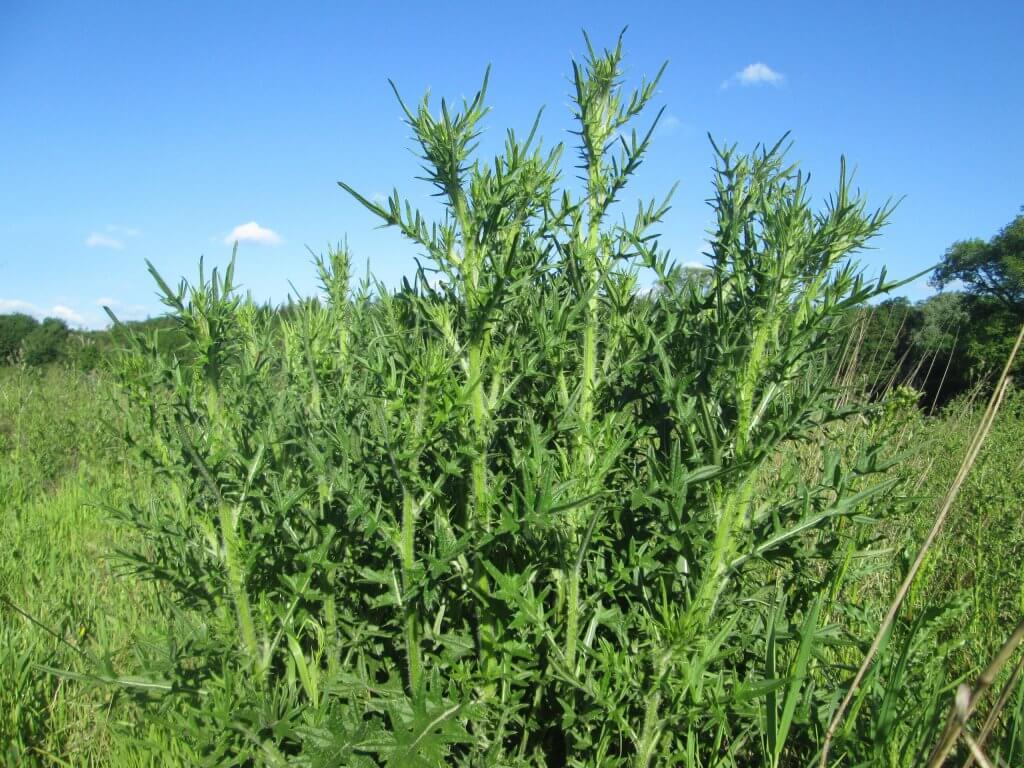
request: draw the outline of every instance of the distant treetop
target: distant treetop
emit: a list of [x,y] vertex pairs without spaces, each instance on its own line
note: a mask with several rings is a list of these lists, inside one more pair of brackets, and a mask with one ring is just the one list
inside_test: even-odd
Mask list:
[[1024,314],[1024,214],[1020,214],[987,242],[978,238],[955,242],[947,251],[942,262],[933,274],[931,284],[940,289],[954,281],[961,281],[965,291],[976,296],[993,298],[1018,314]]

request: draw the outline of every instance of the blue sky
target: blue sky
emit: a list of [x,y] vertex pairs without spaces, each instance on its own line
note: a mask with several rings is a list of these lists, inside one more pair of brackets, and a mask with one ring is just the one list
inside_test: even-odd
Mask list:
[[[862,262],[902,277],[929,267],[955,239],[992,235],[1024,206],[1024,72],[1019,51],[1024,15],[1022,2],[782,3],[371,3],[59,3],[0,1],[0,310],[62,315],[74,324],[103,325],[102,302],[131,319],[161,310],[142,260],[151,259],[168,279],[194,276],[200,254],[214,265],[227,261],[230,233],[243,226],[237,275],[256,298],[282,301],[291,290],[315,291],[310,253],[347,237],[358,264],[392,284],[411,271],[416,250],[383,229],[335,185],[342,178],[370,196],[398,189],[426,204],[431,189],[419,181],[406,126],[386,80],[392,77],[409,101],[425,92],[454,99],[474,93],[487,63],[493,66],[485,148],[496,146],[506,127],[527,129],[537,108],[546,107],[541,129],[547,142],[569,141],[570,59],[583,55],[582,28],[600,45],[611,44],[625,24],[627,73],[635,80],[670,62],[655,103],[666,106],[666,121],[633,189],[636,195],[655,196],[680,183],[661,238],[681,262],[698,260],[709,215],[711,151],[705,134],[746,147],[793,132],[792,158],[812,173],[812,190],[825,196],[835,182],[841,153],[858,168],[857,183],[874,203],[905,195],[888,229]],[[923,279],[904,289],[915,300],[930,294]]]

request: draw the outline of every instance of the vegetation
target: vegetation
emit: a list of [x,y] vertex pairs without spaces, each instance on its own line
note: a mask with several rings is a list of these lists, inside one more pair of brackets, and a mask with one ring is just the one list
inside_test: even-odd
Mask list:
[[971,296],[996,300],[1005,309],[1019,315],[1024,314],[1024,215],[1020,215],[988,241],[977,239],[957,242],[948,249],[933,278],[934,285],[941,288],[955,281],[962,283],[966,293]]
[[62,319],[48,317],[40,322],[28,315],[15,313],[0,316],[0,366],[25,365],[36,367],[57,364],[74,368],[80,371],[93,371],[112,361],[123,342],[123,330],[146,333],[161,330],[165,348],[179,346],[173,330],[173,320],[163,317],[129,323],[103,331],[72,330]]
[[7,361],[16,357],[19,353],[24,339],[38,326],[38,322],[33,317],[20,313],[0,315],[0,361]]
[[[841,164],[837,189],[820,211],[782,143],[748,153],[715,145],[710,274],[686,278],[661,250],[654,232],[668,201],[644,202],[620,221],[615,208],[647,151],[658,117],[635,129],[656,91],[657,77],[630,91],[623,86],[621,45],[601,52],[588,44],[588,57],[572,69],[581,188],[562,182],[560,146],[542,148],[535,125],[489,162],[475,156],[487,85],[460,107],[401,104],[445,215],[430,223],[396,192],[382,205],[341,184],[373,215],[415,243],[424,257],[417,275],[394,293],[371,281],[351,287],[345,247],[318,260],[324,296],[273,314],[234,291],[234,265],[173,287],[153,270],[174,330],[118,326],[119,354],[109,376],[15,366],[0,381],[0,505],[7,558],[0,565],[5,641],[0,647],[2,739],[8,762],[139,765],[500,765],[703,766],[810,765],[820,756],[825,732],[953,475],[981,413],[963,398],[935,418],[921,413],[914,389],[871,385],[863,320],[851,316],[895,285],[865,278],[850,258],[879,233],[889,214],[854,194]],[[957,684],[976,675],[1002,646],[1022,612],[1019,500],[1024,484],[1018,447],[1024,428],[1024,399],[1012,390],[937,553],[933,552],[836,735],[830,758],[837,765],[920,765],[937,741]],[[1012,684],[983,741],[989,759],[1015,765],[1024,753],[1024,696]],[[661,289],[647,296],[636,289],[641,269],[655,273]],[[996,696],[1021,667],[998,669]]]
[[[922,404],[931,410],[974,389],[990,387],[1008,355],[1024,317],[1024,270],[1024,216],[1018,216],[988,242],[978,239],[956,242],[949,248],[932,274],[932,285],[941,289],[955,283],[962,290],[940,293],[915,305],[904,299],[891,299],[858,311],[851,319],[851,344],[856,350],[854,363],[863,385],[876,394],[902,382],[922,391]],[[1022,371],[1019,359],[1015,371]]]

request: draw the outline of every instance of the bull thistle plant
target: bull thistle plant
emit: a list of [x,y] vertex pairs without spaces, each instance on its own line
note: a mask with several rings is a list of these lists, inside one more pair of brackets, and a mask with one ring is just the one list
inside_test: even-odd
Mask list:
[[[432,222],[397,191],[381,205],[340,183],[378,221],[401,232],[423,259],[415,276],[395,291],[370,280],[350,286],[348,249],[340,246],[318,261],[324,294],[272,311],[238,295],[232,267],[174,288],[152,272],[187,344],[168,355],[150,338],[136,337],[120,373],[130,416],[125,437],[157,493],[122,510],[144,544],[121,555],[133,571],[162,585],[165,627],[136,653],[152,721],[175,736],[193,764],[339,766],[709,766],[806,764],[813,759],[861,638],[843,636],[831,619],[855,610],[855,584],[873,524],[897,504],[883,429],[838,450],[830,440],[852,418],[875,418],[867,406],[841,404],[832,385],[844,313],[893,287],[883,279],[866,280],[850,258],[881,230],[892,208],[869,210],[844,173],[821,211],[813,209],[807,178],[787,162],[784,143],[743,152],[716,145],[708,274],[690,279],[673,263],[653,232],[669,209],[668,199],[643,202],[624,216],[621,202],[655,135],[658,75],[630,90],[623,75],[621,42],[603,51],[588,42],[586,58],[573,66],[573,101],[580,184],[564,182],[562,145],[543,146],[537,120],[524,137],[509,130],[501,153],[487,161],[476,150],[486,113],[486,85],[462,105],[399,102],[444,215]],[[870,738],[840,732],[835,758],[872,759]],[[639,289],[644,275],[656,278],[655,290]]]

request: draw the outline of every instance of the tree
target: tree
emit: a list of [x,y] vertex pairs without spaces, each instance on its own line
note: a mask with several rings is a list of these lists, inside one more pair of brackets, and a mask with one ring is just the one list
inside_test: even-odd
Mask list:
[[64,356],[69,329],[64,321],[56,318],[47,318],[24,338],[22,345],[23,360],[30,365],[39,365],[54,362]]
[[37,320],[29,315],[20,313],[0,315],[0,365],[17,355],[25,338],[39,325]]
[[912,341],[922,349],[932,352],[949,353],[957,343],[957,338],[962,335],[971,320],[968,302],[963,294],[958,292],[936,294],[917,304],[919,318],[912,334]]
[[1017,315],[1024,315],[1024,214],[1020,214],[988,242],[977,238],[956,242],[946,252],[942,262],[934,272],[931,281],[934,286],[940,289],[954,281],[961,281],[967,294],[993,299]]

